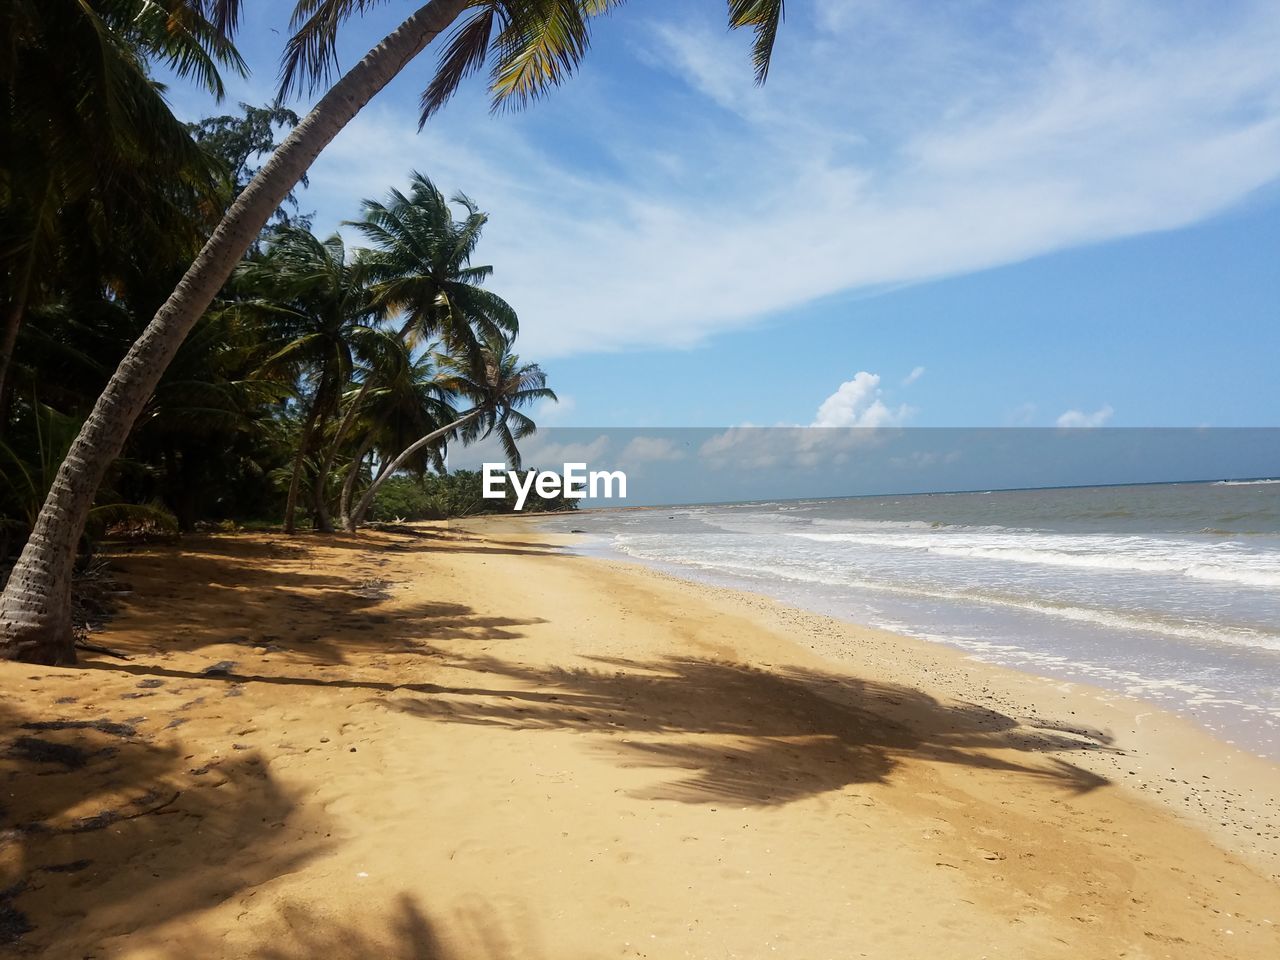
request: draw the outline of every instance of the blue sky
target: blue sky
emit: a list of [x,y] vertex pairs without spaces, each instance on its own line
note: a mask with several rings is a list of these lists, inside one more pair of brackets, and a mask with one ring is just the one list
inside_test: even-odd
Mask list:
[[[905,0],[818,0],[791,3],[767,86],[752,85],[746,36],[725,31],[721,0],[634,0],[598,24],[587,62],[569,84],[523,113],[489,114],[482,83],[474,82],[419,134],[416,101],[435,60],[430,50],[368,108],[319,159],[301,203],[327,232],[416,169],[474,198],[492,217],[477,260],[495,265],[492,288],[513,303],[522,318],[521,355],[542,362],[564,403],[537,416],[554,426],[900,425],[919,426],[1280,426],[1280,186],[1280,7],[1273,2],[980,2],[946,5]],[[255,74],[231,85],[230,102],[271,98],[289,4],[252,2],[239,42]],[[344,66],[393,26],[411,4],[393,0],[353,23],[344,40]],[[216,112],[206,97],[175,81],[169,99],[185,118]]]

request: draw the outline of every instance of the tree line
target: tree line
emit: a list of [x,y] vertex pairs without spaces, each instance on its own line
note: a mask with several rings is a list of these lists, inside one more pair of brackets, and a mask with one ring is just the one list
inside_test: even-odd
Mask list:
[[[517,327],[514,312],[480,286],[487,273],[435,274],[435,258],[396,248],[405,231],[442,231],[458,243],[453,262],[469,272],[483,214],[459,196],[460,217],[424,176],[384,204],[369,200],[354,226],[370,245],[356,254],[283,215],[313,160],[377,93],[431,44],[439,50],[437,67],[421,98],[423,124],[450,99],[465,78],[488,65],[495,106],[527,104],[567,77],[586,53],[592,22],[620,0],[432,0],[419,6],[333,84],[338,36],[347,20],[381,5],[375,0],[297,0],[282,60],[279,105],[301,91],[321,94],[305,117],[267,116],[265,129],[290,127],[256,170],[254,149],[237,164],[216,156],[172,115],[150,70],[158,62],[221,97],[221,71],[246,72],[233,40],[243,12],[241,0],[8,0],[0,11],[0,115],[5,153],[0,179],[0,238],[5,302],[0,341],[0,426],[15,493],[5,535],[23,544],[0,598],[0,657],[55,664],[73,662],[72,573],[85,529],[119,504],[162,509],[139,494],[149,490],[182,521],[210,508],[200,498],[264,495],[257,477],[288,477],[284,522],[292,530],[304,511],[318,529],[357,525],[388,476],[431,460],[442,441],[496,433],[510,457],[533,424],[516,408],[548,393],[542,372],[510,352]],[[764,81],[781,19],[783,0],[728,0],[729,26],[752,29],[757,80]],[[215,122],[206,127],[204,144],[235,132]],[[263,451],[289,451],[281,464]]]
[[[536,429],[521,407],[554,396],[541,369],[512,353],[519,322],[513,307],[483,286],[494,269],[471,262],[487,218],[466,195],[447,198],[427,177],[414,173],[408,190],[363,203],[362,216],[346,225],[368,243],[350,250],[339,233],[318,238],[292,197],[261,233],[167,368],[120,458],[113,464],[90,513],[90,534],[122,522],[190,530],[202,521],[278,519],[285,531],[355,529],[370,512],[382,483],[398,473],[443,472],[448,444],[495,434],[511,462],[519,464],[518,440]],[[6,372],[5,418],[0,433],[0,510],[5,529],[0,549],[7,553],[29,533],[72,438],[151,305],[141,285],[122,280],[98,256],[60,264],[29,294]],[[185,220],[169,208],[171,230],[146,238],[125,235],[120,221],[106,234],[101,258],[125,248],[139,277],[181,269],[182,240],[196,234],[205,207],[244,189],[255,156],[271,151],[276,133],[298,122],[295,114],[279,108],[241,105],[241,114],[209,118],[185,129],[210,173],[203,193],[191,195]],[[55,243],[61,258],[86,224],[67,223],[68,236]]]

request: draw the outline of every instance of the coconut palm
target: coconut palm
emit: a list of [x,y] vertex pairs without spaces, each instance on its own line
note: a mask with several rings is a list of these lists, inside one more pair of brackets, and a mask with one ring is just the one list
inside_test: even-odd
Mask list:
[[[399,356],[387,356],[369,379],[377,385],[367,393],[360,425],[360,441],[356,446],[340,493],[339,514],[343,527],[350,528],[351,504],[357,486],[366,476],[365,458],[380,454],[381,469],[376,475],[369,471],[369,480],[376,480],[390,464],[395,454],[408,446],[416,439],[456,420],[459,414],[453,405],[452,381],[445,373],[447,358],[433,349],[415,357],[404,341],[398,341]],[[429,467],[444,472],[442,443],[423,450],[405,463],[407,468],[421,471]]]
[[406,447],[381,470],[347,520],[347,530],[354,531],[367,513],[382,482],[402,468],[414,456],[449,437],[456,436],[469,443],[495,434],[512,469],[519,469],[521,459],[516,441],[536,432],[536,423],[517,409],[541,399],[557,400],[555,393],[546,386],[546,375],[537,364],[521,364],[518,356],[510,352],[506,341],[498,340],[480,348],[477,355],[469,352],[447,359],[449,389],[474,405],[454,420],[420,437]]
[[[525,103],[563,81],[581,60],[589,44],[591,18],[617,5],[617,0],[431,0],[420,6],[328,89],[233,203],[181,281],[119,365],[72,446],[51,487],[46,503],[0,598],[0,656],[49,663],[74,662],[70,612],[70,587],[76,544],[98,486],[179,345],[270,218],[307,171],[314,159],[371,99],[442,33],[457,24],[441,55],[437,72],[423,95],[421,122],[446,102],[465,78],[491,61],[490,84],[496,105]],[[339,30],[351,15],[367,11],[380,0],[298,0],[284,61],[282,96],[304,84],[316,89],[333,76]],[[784,0],[728,0],[730,26],[754,29],[757,79],[764,81]],[[227,33],[236,25],[240,0],[184,0],[191,11],[212,15],[212,22]]]
[[6,392],[11,358],[27,310],[51,279],[60,239],[74,234],[82,245],[90,238],[98,254],[109,254],[126,235],[131,243],[145,242],[138,232],[174,237],[190,232],[192,198],[208,198],[215,190],[216,168],[166,106],[161,90],[147,74],[147,60],[160,60],[221,96],[219,66],[243,73],[244,65],[226,37],[200,11],[172,0],[8,0],[0,17],[0,117],[7,149],[0,191],[4,214],[0,237],[5,310],[0,338],[0,397]]
[[[5,519],[0,520],[0,557],[6,556],[11,535],[25,533],[34,522],[58,467],[78,428],[76,420],[33,399],[32,415],[27,421],[34,434],[23,446],[24,454],[8,444],[0,442],[0,503],[4,504]],[[177,521],[172,513],[157,503],[139,504],[122,503],[105,490],[102,498],[108,502],[95,505],[89,512],[88,525],[91,534],[100,534],[109,524],[129,521],[146,523],[164,529],[176,529]]]
[[[279,331],[283,344],[263,363],[263,373],[285,370],[298,386],[298,398],[305,412],[294,456],[284,519],[285,533],[295,533],[297,507],[305,463],[319,448],[324,423],[335,415],[360,353],[370,353],[380,348],[384,334],[377,325],[378,312],[371,303],[360,260],[348,262],[344,241],[337,233],[323,241],[301,227],[281,227],[264,257],[246,264],[242,278],[249,289],[260,288],[265,294],[248,304]],[[318,528],[331,530],[322,489],[311,496]]]
[[263,327],[258,316],[237,306],[208,311],[184,343],[143,412],[129,443],[128,457],[150,465],[160,484],[151,492],[160,494],[176,515],[181,529],[188,531],[211,504],[233,500],[246,472],[260,470],[253,457],[260,449],[270,453],[280,449],[271,436],[275,421],[271,414],[291,393],[291,381],[262,369],[269,342],[264,338],[275,331]]
[[513,309],[504,300],[481,287],[494,268],[470,263],[488,218],[465,194],[456,193],[451,202],[464,208],[465,218],[455,221],[451,204],[428,178],[415,171],[408,195],[393,189],[387,203],[364,200],[364,219],[350,222],[373,246],[363,257],[375,302],[388,312],[405,317],[405,333],[414,341],[438,335],[449,350],[476,352],[484,342],[512,338],[518,333],[518,320]]
[[[427,177],[413,173],[409,195],[393,189],[386,204],[365,199],[363,220],[350,221],[374,246],[360,256],[375,304],[387,313],[401,318],[400,336],[410,347],[439,336],[448,350],[469,352],[478,359],[481,344],[488,340],[513,339],[518,332],[518,318],[508,303],[480,286],[493,272],[492,266],[475,266],[470,262],[488,218],[469,198],[459,192],[451,201],[465,210],[465,218],[456,220],[451,204]],[[337,430],[330,454],[321,466],[321,480],[326,479],[335,454],[342,445],[375,380],[369,376],[355,394]]]

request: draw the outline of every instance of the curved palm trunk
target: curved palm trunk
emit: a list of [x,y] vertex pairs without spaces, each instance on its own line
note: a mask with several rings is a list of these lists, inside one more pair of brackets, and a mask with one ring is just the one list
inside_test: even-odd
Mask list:
[[[313,498],[318,516],[322,521],[324,532],[332,532],[332,526],[329,519],[326,494],[335,459],[348,432],[371,385],[371,378],[366,377],[341,422],[319,468],[313,488]],[[349,494],[344,481],[343,497],[339,505],[341,522],[345,525],[349,502]],[[354,459],[357,466],[367,447]]]
[[334,529],[326,497],[313,485],[312,490],[312,505],[313,529],[320,533],[333,533]]
[[343,528],[349,530],[354,529],[350,522],[351,510],[351,503],[360,474],[363,461],[372,449],[374,445],[374,430],[369,430],[352,460],[352,464],[344,480],[339,502],[339,522]]
[[353,513],[346,520],[346,530],[353,532],[357,529],[371,505],[378,489],[386,478],[392,475],[415,453],[424,447],[439,440],[484,412],[485,407],[476,407],[448,425],[430,433],[411,444],[383,469],[370,485]]
[[[325,532],[332,532],[325,496],[334,462],[343,442],[353,423],[373,382],[373,376],[366,376],[357,394],[340,423],[318,471],[313,495],[325,523]],[[351,491],[344,480],[343,490],[339,505],[340,522],[346,528],[350,503]],[[403,325],[397,335],[402,342],[411,331],[413,324],[412,319]],[[356,466],[372,445],[371,441],[354,459]]]
[[324,96],[280,146],[232,206],[177,287],[123,359],[63,461],[34,528],[0,598],[0,658],[52,664],[71,663],[75,659],[70,610],[70,593],[76,546],[98,487],[112,461],[118,456],[135,421],[181,343],[271,216],[315,159],[361,108],[464,11],[468,0],[431,0],[413,13],[348,72]]

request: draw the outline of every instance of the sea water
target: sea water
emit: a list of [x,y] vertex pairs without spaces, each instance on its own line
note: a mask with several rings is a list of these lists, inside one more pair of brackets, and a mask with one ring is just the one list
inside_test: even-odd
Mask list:
[[1187,715],[1228,741],[1280,760],[1280,479],[1207,483],[929,494],[587,512],[550,521],[554,529],[583,529],[597,549],[712,582],[753,590],[810,609],[958,648],[979,659],[1123,692]]

